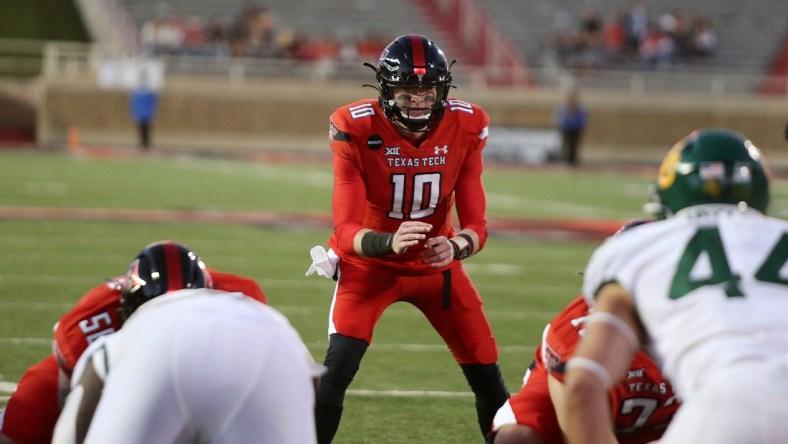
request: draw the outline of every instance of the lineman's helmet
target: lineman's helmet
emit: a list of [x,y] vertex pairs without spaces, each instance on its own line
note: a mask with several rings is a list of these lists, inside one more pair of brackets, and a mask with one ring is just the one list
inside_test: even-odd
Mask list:
[[675,144],[662,162],[656,183],[652,186],[651,201],[661,208],[656,212],[663,217],[671,215],[687,207],[702,204],[744,204],[765,214],[769,201],[768,175],[765,162],[756,146],[742,134],[724,129],[704,129],[695,131]]
[[121,293],[121,318],[125,320],[141,305],[151,299],[167,292],[183,289],[198,288],[211,288],[211,278],[199,256],[186,246],[172,241],[160,241],[147,246],[141,251],[130,265],[126,277]]

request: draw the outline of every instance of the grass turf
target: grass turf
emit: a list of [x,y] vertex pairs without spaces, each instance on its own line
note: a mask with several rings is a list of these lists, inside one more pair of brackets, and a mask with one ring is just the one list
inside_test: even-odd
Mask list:
[[[325,243],[330,233],[330,225],[237,223],[232,221],[155,221],[28,219],[0,218],[0,381],[16,382],[28,366],[49,354],[52,325],[83,293],[107,278],[121,273],[139,249],[153,240],[176,239],[197,250],[211,267],[254,277],[269,296],[270,304],[288,316],[317,360],[322,360],[326,345],[326,324],[334,282],[321,278],[304,276],[311,246]],[[25,207],[157,210],[194,210],[293,213],[309,220],[313,215],[330,213],[331,178],[330,165],[254,163],[212,159],[154,157],[111,159],[94,159],[33,151],[0,151],[0,210]],[[395,304],[384,314],[348,398],[337,442],[347,443],[480,442],[473,404],[463,376],[443,343],[417,310],[406,304]],[[465,263],[484,299],[486,310],[501,350],[500,364],[510,391],[516,391],[547,321],[577,294],[581,281],[579,274],[597,242],[522,237],[492,232],[485,250]],[[551,168],[515,168],[488,166],[485,176],[489,218],[592,218],[623,220],[638,217],[651,176],[631,171]],[[785,181],[774,181],[774,207],[788,208],[788,187]]]

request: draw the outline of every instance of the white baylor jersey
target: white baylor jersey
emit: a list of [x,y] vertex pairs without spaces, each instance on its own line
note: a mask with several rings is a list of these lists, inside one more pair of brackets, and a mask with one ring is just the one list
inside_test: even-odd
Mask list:
[[106,383],[85,442],[164,443],[191,443],[195,442],[297,444],[316,443],[314,420],[314,377],[318,376],[321,367],[315,364],[297,332],[283,315],[272,308],[241,294],[205,289],[174,291],[145,303],[135,312],[118,332],[95,341],[79,360],[74,376],[75,384],[86,366],[91,365]]
[[584,276],[584,294],[591,298],[603,284],[614,281],[627,290],[632,297],[638,314],[650,337],[655,355],[680,396],[684,397],[697,388],[706,376],[732,362],[774,358],[786,359],[788,350],[788,223],[750,210],[741,211],[730,205],[691,207],[666,220],[645,224],[610,238],[593,254]]

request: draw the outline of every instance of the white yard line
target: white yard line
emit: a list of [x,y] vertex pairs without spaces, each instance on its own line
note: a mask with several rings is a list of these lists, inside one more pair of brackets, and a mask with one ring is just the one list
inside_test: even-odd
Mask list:
[[0,344],[19,345],[50,345],[52,342],[52,338],[4,338],[0,337]]
[[413,390],[376,390],[354,389],[349,389],[347,393],[354,396],[375,397],[404,397],[427,398],[466,398],[473,397],[473,393],[469,390],[460,392],[456,391],[435,391]]
[[[470,391],[451,391],[429,390],[379,390],[357,389],[349,389],[347,393],[354,396],[373,397],[405,397],[428,398],[466,398],[474,396]],[[7,381],[0,381],[0,393],[8,393],[9,396],[4,395],[0,396],[0,400],[7,401],[18,385]]]

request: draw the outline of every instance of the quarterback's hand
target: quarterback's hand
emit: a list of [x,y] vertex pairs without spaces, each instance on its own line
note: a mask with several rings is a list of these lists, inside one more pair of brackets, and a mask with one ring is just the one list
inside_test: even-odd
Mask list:
[[425,262],[435,268],[439,268],[447,265],[453,261],[454,251],[447,237],[443,236],[440,236],[428,239],[425,245],[426,250],[423,255]]
[[402,254],[409,248],[418,244],[424,239],[426,238],[426,234],[432,229],[432,225],[427,223],[415,221],[406,221],[401,224],[392,239],[392,251],[397,254]]

